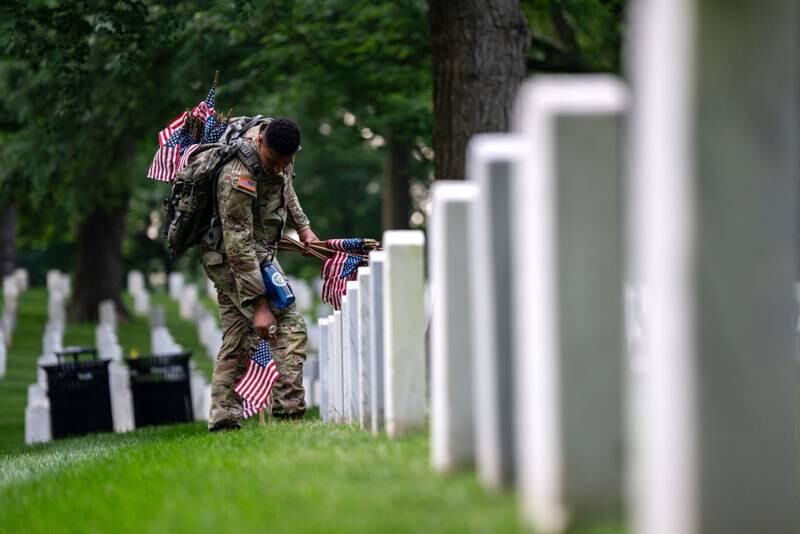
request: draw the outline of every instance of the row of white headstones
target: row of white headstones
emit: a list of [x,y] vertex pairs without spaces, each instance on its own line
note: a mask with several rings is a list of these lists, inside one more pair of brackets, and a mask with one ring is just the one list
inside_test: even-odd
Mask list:
[[57,270],[48,270],[46,279],[48,295],[47,320],[42,338],[42,353],[37,359],[37,381],[27,387],[27,403],[25,411],[25,441],[27,445],[52,441],[50,411],[50,401],[47,393],[48,387],[46,371],[41,366],[57,363],[57,359],[55,353],[63,349],[63,338],[66,325],[66,303],[71,291],[71,285],[70,278]]
[[[71,292],[70,277],[57,270],[50,270],[47,275],[48,303],[48,319],[42,341],[42,354],[37,360],[37,382],[28,386],[28,397],[25,414],[25,444],[48,442],[52,439],[51,424],[51,406],[48,391],[47,373],[42,366],[54,365],[60,363],[55,353],[64,349],[63,338],[66,325],[66,304]],[[118,341],[116,309],[113,301],[105,300],[100,303],[98,308],[99,322],[95,329],[95,346],[99,360],[109,360],[108,375],[113,427],[115,432],[125,432],[134,429],[133,408],[128,369],[123,362],[123,350]]]
[[[562,532],[578,521],[621,516],[634,532],[661,534],[800,532],[797,412],[797,344],[793,287],[798,274],[798,177],[800,173],[798,86],[798,4],[774,0],[735,2],[640,0],[631,2],[631,33],[627,41],[631,87],[608,76],[537,77],[520,92],[514,134],[477,136],[469,146],[468,183],[438,183],[434,188],[430,221],[431,353],[430,415],[432,464],[443,471],[474,463],[486,487],[516,486],[524,517],[540,532]],[[425,357],[421,324],[421,272],[419,260],[402,275],[415,281],[393,280],[391,249],[387,249],[383,277],[383,367],[384,409],[389,435],[424,420]],[[320,321],[334,333],[323,353],[323,376],[330,371],[328,418],[349,421],[360,411],[343,400],[353,388],[351,369],[376,357],[352,351],[353,290],[362,291],[361,281],[350,286],[342,311]],[[625,341],[625,287],[637,326],[627,322],[629,343]],[[399,354],[390,330],[408,335]],[[370,278],[381,261],[372,257]]]
[[[155,355],[175,355],[184,352],[184,348],[178,344],[167,327],[164,306],[151,305],[148,291],[146,287],[144,274],[140,271],[132,270],[127,274],[127,291],[133,297],[135,313],[142,316],[148,316],[151,336],[151,352]],[[180,316],[195,323],[197,327],[197,334],[209,357],[213,360],[221,344],[222,335],[213,316],[206,311],[199,300],[196,286],[183,284],[183,275],[179,273],[172,273],[169,279],[170,297],[178,302]],[[211,387],[204,374],[198,369],[194,360],[189,359],[189,376],[194,420],[206,420],[210,411]],[[210,296],[215,297],[215,293],[211,292]]]
[[424,282],[424,234],[419,231],[386,231],[382,237],[383,250],[369,252],[369,267],[359,267],[357,280],[347,283],[340,310],[318,320],[320,335],[319,372],[321,387],[321,414],[324,421],[356,424],[377,434],[385,430],[390,436],[395,437],[424,428],[426,417],[426,388]]
[[[59,363],[56,353],[63,349],[63,338],[66,322],[66,303],[70,293],[70,278],[56,270],[50,270],[47,276],[48,298],[48,320],[43,338],[42,354],[37,361],[37,382],[29,386],[25,418],[25,444],[46,442],[52,439],[47,377],[42,365],[51,365]],[[96,346],[100,360],[109,360],[109,384],[113,426],[115,432],[126,432],[135,428],[129,370],[122,360],[124,353],[117,336],[117,315],[114,301],[106,300],[99,304],[99,321],[95,331]],[[163,319],[163,309],[160,310],[161,321],[152,319],[159,314],[159,307],[154,307],[151,313],[148,294],[143,285],[133,292],[135,312],[140,315],[151,314],[151,349],[153,354],[165,355],[182,353],[183,348],[175,342]],[[192,367],[190,374],[193,410],[197,421],[207,416],[210,404],[210,387],[201,372]]]
[[17,321],[19,298],[22,292],[28,288],[29,280],[27,270],[21,268],[16,270],[11,274],[3,277],[3,307],[0,316],[0,379],[6,376],[8,348],[11,344]]

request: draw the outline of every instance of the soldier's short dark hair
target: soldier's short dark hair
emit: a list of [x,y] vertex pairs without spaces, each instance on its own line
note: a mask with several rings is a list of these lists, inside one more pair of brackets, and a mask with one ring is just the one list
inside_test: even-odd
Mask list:
[[266,144],[281,154],[286,155],[294,154],[298,149],[300,145],[300,132],[297,124],[288,119],[283,118],[279,118],[271,121],[267,126],[263,134]]

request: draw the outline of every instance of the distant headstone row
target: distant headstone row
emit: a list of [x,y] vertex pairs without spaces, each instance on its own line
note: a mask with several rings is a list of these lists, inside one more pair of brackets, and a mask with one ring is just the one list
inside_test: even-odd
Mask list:
[[424,286],[424,235],[418,231],[387,231],[383,237],[384,250],[370,252],[369,267],[359,268],[357,281],[348,282],[341,310],[318,320],[320,335],[319,368],[321,413],[323,420],[335,423],[356,424],[375,433],[385,431],[393,438],[424,427],[426,415],[426,383]]
[[[212,313],[201,303],[198,287],[194,284],[185,282],[183,274],[179,272],[172,272],[168,278],[168,292],[170,297],[178,303],[179,315],[182,319],[192,322],[196,325],[198,338],[205,349],[208,357],[214,362],[222,344],[222,333],[217,321]],[[215,302],[217,301],[216,289],[211,281],[207,280],[205,287],[206,294]]]
[[47,271],[48,311],[47,321],[42,339],[42,351],[37,360],[37,381],[28,387],[28,395],[25,413],[25,443],[30,444],[50,441],[52,437],[50,410],[50,403],[47,393],[47,375],[42,366],[57,363],[56,352],[63,350],[63,338],[66,322],[66,303],[71,287],[69,277],[56,270]]
[[22,292],[28,288],[28,272],[24,269],[17,269],[14,273],[3,278],[3,306],[0,318],[0,380],[6,375],[7,359],[7,352],[12,341],[15,328],[16,328],[19,299]]
[[[68,277],[52,270],[48,275],[48,321],[43,339],[43,353],[37,361],[37,382],[28,387],[28,405],[26,409],[26,444],[48,441],[52,439],[51,422],[51,397],[48,393],[48,376],[43,366],[53,366],[63,362],[55,354],[69,348],[63,347],[63,337],[65,326],[65,303],[68,296],[69,286]],[[99,323],[94,332],[98,359],[109,361],[107,370],[108,374],[112,421],[114,431],[123,432],[134,429],[133,410],[128,368],[123,363],[123,351],[118,341],[116,309],[113,300],[101,301],[99,308]]]
[[[26,444],[50,441],[54,437],[53,417],[58,417],[55,412],[64,412],[51,405],[53,397],[49,392],[48,375],[43,366],[63,366],[66,358],[60,358],[55,355],[63,351],[69,352],[78,348],[63,347],[63,338],[66,321],[65,305],[70,291],[69,277],[52,270],[48,275],[48,318],[43,339],[42,355],[37,362],[37,382],[29,386],[26,413]],[[134,400],[131,389],[132,379],[130,368],[123,361],[123,351],[117,336],[117,315],[115,302],[108,300],[100,303],[98,311],[99,322],[95,331],[96,353],[100,361],[107,361],[107,398],[110,405],[110,429],[121,433],[135,428],[134,414]],[[174,340],[165,325],[163,308],[155,306],[150,313],[148,299],[148,310],[136,310],[151,314],[151,340],[153,353],[160,355],[178,354],[184,350]],[[203,419],[207,415],[210,402],[210,387],[201,373],[192,367],[190,373],[192,407],[196,418]],[[136,294],[146,294],[142,277],[132,273],[129,277],[129,285],[136,301]]]
[[[151,344],[152,354],[161,355],[180,354],[185,349],[177,343],[166,326],[164,306],[154,306],[150,312]],[[195,420],[206,420],[210,411],[211,395],[210,385],[204,375],[197,369],[194,361],[189,361],[191,395],[192,399],[192,410]],[[202,335],[201,326],[198,322],[198,333]],[[208,340],[203,340],[204,346]],[[212,325],[216,328],[216,322]]]

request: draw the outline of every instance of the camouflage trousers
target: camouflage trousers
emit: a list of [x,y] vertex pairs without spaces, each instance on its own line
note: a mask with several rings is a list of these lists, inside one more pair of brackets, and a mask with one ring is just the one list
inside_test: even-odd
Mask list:
[[[221,427],[238,426],[243,417],[241,397],[232,389],[246,371],[250,356],[260,341],[253,328],[253,306],[242,307],[239,302],[235,281],[227,263],[211,265],[203,263],[209,277],[217,288],[223,342],[215,363],[212,378],[212,401],[208,424],[210,430]],[[282,310],[271,308],[278,324],[276,337],[270,341],[279,376],[272,389],[272,414],[277,417],[302,417],[306,409],[303,382],[303,370],[307,349],[307,332],[305,322],[301,314],[292,305]]]

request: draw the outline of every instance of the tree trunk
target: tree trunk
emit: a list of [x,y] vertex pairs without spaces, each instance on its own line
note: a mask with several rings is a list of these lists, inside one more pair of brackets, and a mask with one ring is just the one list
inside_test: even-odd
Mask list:
[[411,174],[410,170],[412,143],[391,133],[387,133],[387,148],[384,166],[382,194],[382,224],[383,230],[396,229],[408,229],[411,208],[410,189],[410,182]]
[[435,179],[463,179],[465,171],[465,152],[469,138],[476,133],[508,131],[518,88],[526,72],[526,59],[529,40],[527,22],[518,0],[429,0],[429,21],[432,52],[434,111],[433,142],[435,155]]
[[16,266],[16,205],[12,202],[0,208],[0,277],[4,277],[13,273]]
[[83,220],[78,229],[78,246],[73,285],[73,293],[70,305],[70,319],[76,321],[96,321],[98,317],[98,304],[105,299],[114,300],[120,317],[127,318],[128,314],[121,300],[122,268],[122,243],[127,207],[126,200],[119,208],[110,213],[98,206]]

